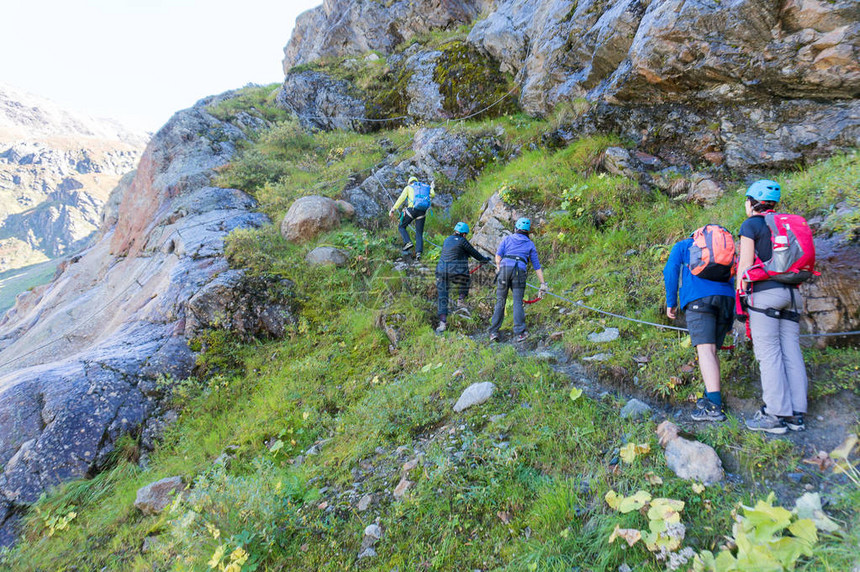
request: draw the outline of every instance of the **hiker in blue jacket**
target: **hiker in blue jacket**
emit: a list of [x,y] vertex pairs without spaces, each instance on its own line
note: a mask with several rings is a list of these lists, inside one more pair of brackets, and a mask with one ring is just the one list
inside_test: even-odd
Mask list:
[[470,285],[470,278],[468,260],[470,256],[483,264],[490,261],[490,257],[484,256],[472,246],[466,237],[470,230],[468,225],[464,222],[459,222],[455,225],[453,234],[445,239],[442,245],[440,256],[436,268],[436,279],[438,302],[439,325],[436,329],[437,333],[445,332],[447,325],[449,289],[455,285],[459,287],[457,307],[464,308]]
[[690,417],[696,421],[723,421],[725,417],[721,393],[719,360],[717,350],[732,327],[734,319],[734,288],[732,276],[724,281],[709,280],[693,275],[689,268],[691,247],[693,240],[692,236],[675,244],[663,270],[666,295],[666,314],[671,319],[677,318],[679,276],[680,274],[680,307],[684,309],[692,346],[696,348],[699,366],[705,387],[705,396],[697,401],[696,407]]
[[532,222],[527,218],[519,218],[515,224],[515,233],[504,237],[497,249],[495,260],[498,269],[497,284],[497,298],[489,331],[491,341],[498,341],[500,329],[504,316],[508,290],[513,290],[513,331],[518,342],[524,341],[528,336],[525,323],[525,317],[523,301],[527,278],[527,267],[530,262],[540,282],[539,297],[543,297],[547,290],[547,286],[534,244],[529,237]]
[[[402,204],[407,203],[401,214],[398,229],[404,244],[401,254],[404,255],[415,246],[415,259],[419,261],[423,251],[423,232],[426,214],[431,204],[431,200],[435,195],[435,190],[433,186],[419,181],[417,177],[412,176],[389,212],[389,216],[393,217]],[[411,240],[407,227],[414,221],[415,223],[415,244]]]

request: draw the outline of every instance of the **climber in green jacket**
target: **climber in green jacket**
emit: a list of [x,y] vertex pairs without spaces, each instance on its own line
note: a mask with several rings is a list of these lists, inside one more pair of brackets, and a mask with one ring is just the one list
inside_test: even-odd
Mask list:
[[[415,259],[419,260],[423,252],[423,233],[425,218],[431,204],[431,200],[435,195],[434,186],[420,181],[413,175],[395,203],[389,211],[389,215],[391,218],[405,201],[406,207],[401,214],[398,230],[404,243],[402,254],[406,255],[411,248],[415,247]],[[407,228],[414,220],[416,237],[414,246],[411,240]]]

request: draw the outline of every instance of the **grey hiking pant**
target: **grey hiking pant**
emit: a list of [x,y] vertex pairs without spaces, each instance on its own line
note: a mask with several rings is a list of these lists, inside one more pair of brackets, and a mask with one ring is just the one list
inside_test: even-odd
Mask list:
[[[800,326],[798,322],[770,317],[761,312],[749,311],[749,320],[755,355],[760,367],[763,400],[768,414],[779,416],[792,416],[793,412],[806,413],[808,380],[799,341]],[[770,289],[753,293],[749,304],[755,308],[800,311],[804,305],[799,290],[786,287]]]
[[497,277],[497,298],[489,332],[493,334],[498,333],[504,318],[506,301],[508,290],[512,290],[513,298],[513,333],[518,335],[526,331],[524,307],[523,302],[526,284],[526,271],[515,266],[502,266]]

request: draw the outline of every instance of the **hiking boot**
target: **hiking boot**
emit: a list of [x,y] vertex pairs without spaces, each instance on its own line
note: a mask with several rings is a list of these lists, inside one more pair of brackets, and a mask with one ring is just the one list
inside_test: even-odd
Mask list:
[[697,400],[695,409],[690,415],[691,419],[695,421],[712,421],[717,422],[726,420],[726,416],[722,410],[722,408],[711,401],[706,396]]
[[442,333],[446,330],[447,326],[446,322],[444,321],[440,321],[439,324],[435,330],[438,333]]
[[745,422],[748,429],[755,431],[762,431],[774,434],[783,434],[788,430],[781,418],[765,413],[764,406],[756,412],[752,419]]
[[405,252],[413,248],[414,246],[415,245],[411,242],[407,242],[403,247],[402,250]]
[[782,420],[789,429],[793,431],[805,431],[804,413],[793,412],[793,416],[788,416],[782,417]]
[[489,336],[489,340],[492,342],[498,342],[500,338],[499,334],[497,333],[491,333]]
[[421,252],[416,252],[414,256],[414,258],[416,262],[420,261],[422,254]]
[[525,331],[515,337],[517,342],[522,342],[528,339],[529,335],[527,331]]

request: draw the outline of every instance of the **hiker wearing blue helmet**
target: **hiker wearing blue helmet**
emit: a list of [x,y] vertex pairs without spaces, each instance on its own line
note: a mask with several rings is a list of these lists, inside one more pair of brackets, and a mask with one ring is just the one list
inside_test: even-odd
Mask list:
[[439,324],[435,331],[439,333],[444,332],[447,327],[449,289],[457,285],[459,289],[457,307],[467,313],[465,302],[470,286],[470,276],[468,262],[469,257],[476,259],[483,264],[490,261],[489,257],[482,254],[473,247],[466,238],[470,227],[464,222],[458,222],[454,228],[454,233],[445,239],[443,243],[439,260],[436,267],[436,277]]
[[523,341],[529,336],[526,327],[523,301],[527,278],[527,267],[530,262],[540,282],[539,297],[543,297],[547,289],[535,246],[529,237],[531,230],[531,221],[527,218],[519,218],[515,224],[515,233],[507,236],[500,243],[495,256],[496,265],[498,269],[497,282],[497,298],[489,331],[491,341],[498,341],[500,329],[504,316],[508,291],[513,290],[513,331],[517,341]]
[[[426,214],[431,205],[431,200],[435,195],[434,186],[420,181],[413,175],[408,180],[407,186],[403,190],[397,200],[389,211],[389,216],[393,217],[402,204],[407,203],[401,214],[398,229],[404,244],[401,254],[406,255],[411,248],[415,247],[415,259],[419,261],[423,251],[423,232]],[[407,228],[414,220],[415,224],[415,243],[412,242]]]
[[740,227],[740,248],[736,286],[740,295],[745,294],[749,311],[748,321],[756,358],[759,363],[764,405],[746,425],[751,430],[780,434],[789,429],[797,431],[805,429],[804,416],[807,410],[807,376],[799,342],[799,312],[804,303],[796,284],[787,284],[771,279],[748,283],[744,274],[757,263],[767,262],[772,258],[774,250],[771,231],[764,216],[774,210],[781,197],[780,184],[770,180],[758,180],[748,188],[745,198],[746,221]]

